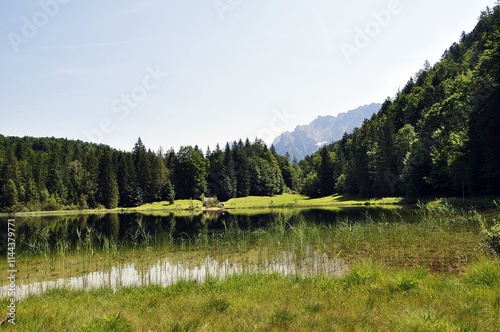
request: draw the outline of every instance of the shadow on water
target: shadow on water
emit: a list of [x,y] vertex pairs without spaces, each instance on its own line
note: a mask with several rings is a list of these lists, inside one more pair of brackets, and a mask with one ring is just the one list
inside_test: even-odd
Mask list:
[[[415,216],[410,209],[390,209],[374,207],[350,207],[336,210],[318,209],[295,209],[276,211],[254,215],[233,213],[225,211],[208,211],[201,214],[188,216],[179,216],[173,213],[163,216],[157,216],[139,213],[84,214],[80,215],[54,216],[16,218],[16,246],[19,253],[37,254],[62,248],[68,252],[81,250],[85,247],[99,248],[108,243],[114,243],[123,248],[129,248],[141,245],[154,246],[166,243],[177,243],[191,240],[201,235],[220,234],[229,229],[233,231],[251,232],[259,230],[265,230],[284,220],[289,227],[302,221],[319,225],[332,225],[345,222],[354,223],[379,222],[410,221]],[[7,245],[6,234],[2,233],[0,241],[1,245],[1,254],[5,256]],[[6,220],[0,220],[0,228],[6,229]]]
[[[221,279],[239,273],[276,273],[284,275],[341,275],[353,263],[366,260],[380,263],[390,267],[422,267],[434,271],[459,271],[463,266],[477,257],[479,214],[459,213],[453,210],[422,211],[409,208],[351,207],[340,209],[276,209],[268,213],[224,211],[198,211],[191,215],[170,213],[161,216],[153,213],[91,214],[16,218],[16,254],[20,259],[19,298],[42,293],[52,288],[89,289],[104,287],[115,289],[125,286],[160,285],[166,286],[182,280],[205,281],[208,277]],[[0,298],[6,297],[7,281],[0,276]],[[0,240],[4,256],[7,238],[3,232]],[[0,220],[0,227],[6,228],[5,220]]]
[[[106,287],[115,290],[121,287],[153,285],[169,286],[181,280],[203,282],[210,278],[224,279],[232,275],[244,273],[275,273],[283,275],[341,275],[346,268],[345,262],[337,257],[329,255],[308,244],[301,248],[279,246],[272,250],[266,247],[249,249],[247,235],[253,233],[278,229],[291,233],[295,224],[304,223],[333,224],[347,220],[360,222],[368,217],[377,219],[379,214],[377,210],[353,209],[342,211],[306,210],[250,215],[233,214],[222,211],[213,211],[189,216],[172,214],[159,216],[138,213],[116,214],[91,214],[16,218],[16,250],[22,256],[29,256],[40,260],[37,266],[46,266],[41,279],[29,279],[29,272],[24,282],[18,285],[17,298],[21,299],[34,294],[41,294],[51,289],[62,288],[76,290]],[[113,249],[126,256],[137,247],[142,259],[147,256],[150,248],[180,248],[184,248],[186,242],[190,242],[190,248],[199,248],[201,253],[196,259],[162,258],[137,264],[129,260],[115,260],[121,255],[112,253]],[[211,256],[210,246],[216,247],[221,244],[216,241],[203,241],[220,238],[226,243],[230,242],[229,257],[219,260]],[[70,264],[74,257],[79,257],[83,269],[69,271],[69,277],[58,277],[61,267],[54,262],[58,259]],[[94,251],[102,251],[114,257],[112,263],[91,267]],[[5,298],[9,286],[0,281],[0,298]],[[240,248],[240,242],[247,252],[231,256],[235,248]],[[6,248],[6,239],[2,238],[2,249]],[[203,243],[208,243],[207,251],[203,250]],[[74,253],[81,256],[70,256]],[[26,266],[26,271],[32,271]]]

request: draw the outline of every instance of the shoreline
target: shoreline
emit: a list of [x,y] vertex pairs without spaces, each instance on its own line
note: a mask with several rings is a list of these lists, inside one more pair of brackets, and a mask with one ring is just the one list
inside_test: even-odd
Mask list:
[[[405,203],[403,198],[395,197],[389,197],[374,199],[363,199],[337,195],[318,198],[312,198],[296,194],[284,194],[273,197],[259,196],[252,196],[240,198],[234,198],[213,207],[204,207],[200,200],[178,200],[173,204],[164,201],[149,203],[137,207],[106,209],[101,208],[80,210],[76,209],[41,211],[4,212],[0,213],[0,218],[27,217],[49,216],[117,213],[123,214],[130,213],[161,212],[170,213],[193,212],[191,213],[230,212],[237,210],[249,211],[254,210],[267,210],[271,212],[276,209],[283,209],[288,210],[317,208],[321,209],[340,208],[382,207],[386,208],[395,207],[413,207],[419,205]],[[461,207],[470,207],[484,209],[498,208],[499,199],[492,197],[484,198],[470,198],[465,200],[454,198],[427,198],[418,201],[427,205],[442,204],[449,204]]]

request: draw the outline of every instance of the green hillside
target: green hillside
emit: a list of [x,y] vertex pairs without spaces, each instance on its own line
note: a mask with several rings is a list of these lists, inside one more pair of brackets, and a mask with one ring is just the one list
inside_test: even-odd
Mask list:
[[494,10],[483,11],[475,29],[467,34],[463,32],[459,43],[454,43],[443,55],[441,61],[432,66],[426,61],[423,68],[392,98],[387,99],[379,112],[352,133],[343,137],[340,141],[325,147],[316,154],[310,156],[300,165],[306,176],[303,192],[311,196],[323,196],[337,192],[368,197],[405,196],[409,200],[428,195],[465,196],[496,195],[500,193],[500,82],[500,9],[497,5]]

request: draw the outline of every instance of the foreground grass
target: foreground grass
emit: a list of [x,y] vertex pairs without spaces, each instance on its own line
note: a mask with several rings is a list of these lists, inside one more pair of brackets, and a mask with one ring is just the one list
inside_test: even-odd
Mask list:
[[341,278],[323,276],[312,278],[282,277],[275,275],[241,275],[222,281],[212,280],[202,285],[184,282],[164,289],[156,287],[122,289],[115,294],[109,290],[87,292],[53,291],[41,297],[32,297],[18,304],[17,326],[8,326],[3,330],[10,331],[217,331],[281,330],[285,331],[327,330],[350,331],[357,330],[380,331],[497,331],[500,324],[500,263],[498,259],[486,258],[470,266],[462,273],[457,275],[428,273],[427,269],[387,270],[377,265],[363,265],[353,268]]

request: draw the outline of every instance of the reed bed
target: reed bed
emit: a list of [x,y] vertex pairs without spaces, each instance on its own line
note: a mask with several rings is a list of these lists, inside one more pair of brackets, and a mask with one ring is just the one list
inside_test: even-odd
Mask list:
[[[312,223],[293,214],[275,214],[273,223],[264,228],[245,230],[234,224],[225,225],[221,230],[210,230],[205,223],[197,235],[179,234],[175,240],[169,232],[151,233],[141,218],[137,217],[125,237],[121,240],[90,226],[78,228],[70,235],[70,224],[67,220],[58,225],[56,231],[43,224],[37,226],[33,232],[36,236],[26,242],[26,249],[20,256],[20,270],[18,281],[21,287],[45,290],[64,286],[73,290],[73,284],[85,284],[85,280],[110,280],[106,282],[90,281],[90,285],[99,284],[114,289],[113,285],[122,283],[119,279],[112,281],[118,274],[132,273],[135,286],[149,285],[143,280],[148,277],[146,271],[159,264],[167,264],[191,271],[206,265],[207,260],[216,265],[225,262],[242,273],[287,271],[285,275],[305,275],[330,274],[337,275],[348,266],[364,262],[383,266],[388,269],[422,268],[432,272],[458,273],[464,270],[470,263],[478,261],[485,253],[484,227],[487,221],[481,214],[473,210],[463,211],[446,204],[437,206],[421,206],[410,214],[403,215],[400,210],[392,209],[374,219],[368,213],[361,219],[353,220],[346,218],[334,223]],[[162,272],[163,280],[175,280],[175,273],[167,269]],[[324,265],[328,261],[333,267],[330,272],[315,267]],[[6,288],[7,280],[0,276],[0,287]],[[308,270],[303,269],[305,265],[313,266]],[[281,262],[273,267],[272,262]]]
[[[125,232],[119,237],[118,216],[113,216],[107,229],[86,220],[76,224],[71,221],[49,225],[41,223],[31,233],[25,230],[26,244],[19,257],[18,290],[19,308],[18,325],[6,330],[60,330],[72,325],[79,331],[194,330],[320,330],[328,328],[339,330],[427,330],[434,331],[474,330],[495,331],[500,323],[499,262],[491,243],[499,224],[498,212],[490,211],[487,216],[472,209],[465,210],[445,204],[434,206],[420,206],[410,213],[395,209],[374,216],[368,213],[361,218],[344,218],[331,222],[312,222],[295,214],[282,213],[274,215],[273,222],[257,229],[227,222],[212,229],[208,221],[199,225],[196,233],[175,233],[175,219],[157,219],[154,224],[163,228],[162,232],[151,231],[152,226],[136,215]],[[0,279],[0,298],[4,298],[7,282],[2,275]]]

